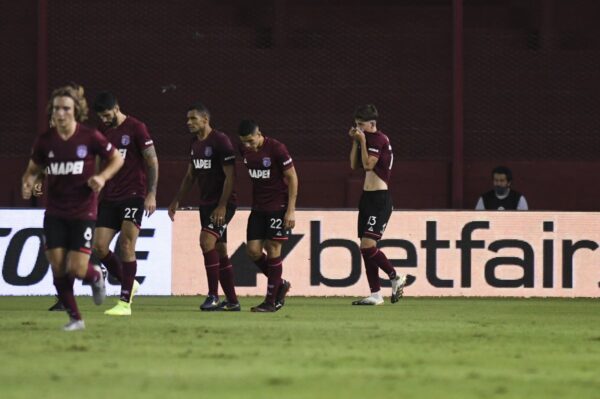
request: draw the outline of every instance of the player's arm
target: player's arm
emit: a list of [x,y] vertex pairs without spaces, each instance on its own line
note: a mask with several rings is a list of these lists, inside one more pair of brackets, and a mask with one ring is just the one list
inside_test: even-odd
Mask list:
[[34,187],[40,176],[43,176],[43,172],[44,170],[43,166],[36,164],[33,160],[29,160],[28,165],[22,177],[22,199],[30,199],[34,191]]
[[[357,141],[358,147],[357,152],[359,152],[357,158],[360,158],[360,162],[364,170],[368,171],[372,171],[378,161],[378,157],[369,154],[368,152],[365,134],[364,132],[357,128],[352,128],[349,133],[350,137]],[[351,163],[353,162],[351,158]]]
[[234,168],[236,167],[232,164],[223,164],[223,171],[225,175],[225,178],[223,186],[223,190],[221,195],[217,206],[211,214],[211,220],[219,226],[221,226],[225,221],[226,211],[226,207],[230,197],[233,191],[235,175]]
[[107,180],[111,179],[118,171],[122,167],[124,163],[124,159],[119,152],[113,149],[113,150],[108,157],[106,164],[102,170],[97,174],[91,177],[88,181],[88,186],[91,187],[94,192],[99,192],[104,186]]
[[146,168],[147,180],[147,194],[144,203],[144,207],[146,216],[152,215],[156,209],[156,197],[158,178],[158,173],[159,165],[155,147],[152,145],[144,150],[142,154],[144,158]]
[[293,166],[284,171],[283,174],[287,181],[288,185],[288,205],[287,210],[284,217],[284,227],[287,229],[291,229],[295,227],[295,213],[296,203],[298,191],[298,180],[296,172]]
[[188,163],[188,168],[186,173],[182,181],[179,189],[175,197],[172,201],[168,208],[168,214],[172,221],[174,221],[174,217],[178,207],[181,200],[190,190],[194,182],[195,178],[193,174],[192,165]]

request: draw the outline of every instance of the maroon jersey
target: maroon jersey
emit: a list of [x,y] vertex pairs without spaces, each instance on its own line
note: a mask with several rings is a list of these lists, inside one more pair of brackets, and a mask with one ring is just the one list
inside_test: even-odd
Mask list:
[[117,127],[108,129],[104,133],[107,138],[118,150],[124,158],[124,165],[111,180],[108,181],[103,191],[103,199],[113,201],[117,201],[134,197],[138,197],[145,198],[147,187],[146,170],[143,151],[152,146],[153,142],[145,125],[141,121],[129,116]]
[[31,159],[37,164],[46,167],[46,172],[48,176],[46,214],[68,219],[87,220],[96,220],[97,210],[97,196],[87,184],[88,179],[95,174],[96,162],[96,154],[106,160],[113,152],[114,148],[101,133],[94,129],[77,123],[76,132],[66,141],[59,136],[55,127],[38,136],[33,146]]
[[248,169],[253,185],[253,198],[252,209],[259,211],[277,211],[287,207],[288,199],[288,186],[284,179],[283,172],[293,166],[293,161],[285,145],[274,139],[265,137],[262,147],[255,152],[247,148],[242,144],[240,146],[240,152],[243,158],[243,162]]
[[[223,170],[223,165],[235,165],[235,152],[232,144],[228,136],[224,133],[213,129],[204,140],[200,140],[196,137],[192,138],[190,154],[193,174],[197,181],[200,192],[200,198],[199,205],[212,205],[217,204],[222,194],[225,178],[225,174]],[[236,204],[236,194],[234,189],[227,203]]]
[[367,145],[367,151],[369,156],[374,156],[378,158],[378,160],[374,167],[373,172],[387,184],[389,183],[393,161],[393,156],[391,144],[387,136],[380,131],[373,133],[369,133],[365,132],[365,136]]

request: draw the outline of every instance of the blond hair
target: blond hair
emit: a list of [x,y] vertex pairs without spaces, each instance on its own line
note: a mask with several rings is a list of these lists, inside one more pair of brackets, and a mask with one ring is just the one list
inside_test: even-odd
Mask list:
[[70,97],[74,102],[74,106],[75,120],[78,122],[83,122],[88,119],[88,114],[89,110],[86,99],[84,95],[84,88],[76,83],[69,83],[71,84],[53,90],[47,106],[47,113],[50,117],[50,125],[53,125],[51,117],[53,109],[53,102],[56,97]]

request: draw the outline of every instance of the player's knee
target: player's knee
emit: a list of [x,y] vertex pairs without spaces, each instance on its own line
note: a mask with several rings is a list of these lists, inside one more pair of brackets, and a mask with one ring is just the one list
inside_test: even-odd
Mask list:
[[129,239],[123,238],[122,237],[119,241],[119,247],[120,253],[123,257],[130,258],[134,256],[135,254],[135,245],[133,241]]
[[107,245],[103,245],[99,243],[94,243],[92,249],[95,254],[99,259],[103,259],[108,255],[109,251],[109,249]]
[[265,244],[265,249],[269,258],[279,257],[281,252],[281,245],[280,243],[268,240]]
[[262,258],[263,254],[262,250],[261,248],[247,247],[246,246],[246,251],[248,256],[254,261],[256,261]]
[[215,247],[218,253],[220,258],[224,258],[228,256],[227,248],[226,244],[221,243],[217,243]]

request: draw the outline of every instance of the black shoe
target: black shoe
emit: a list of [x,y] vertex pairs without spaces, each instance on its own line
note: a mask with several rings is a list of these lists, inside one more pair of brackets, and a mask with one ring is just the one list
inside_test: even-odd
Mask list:
[[283,280],[281,285],[280,286],[276,297],[275,306],[277,310],[281,309],[285,304],[285,299],[288,292],[291,287],[291,283],[289,281]]
[[57,295],[56,299],[56,303],[51,306],[48,310],[49,311],[64,311],[66,310],[64,306],[58,297]]
[[241,311],[241,307],[239,303],[234,304],[227,301],[223,301],[218,305],[216,309],[213,310],[218,311]]
[[276,312],[277,310],[276,306],[273,304],[266,302],[264,302],[252,308],[251,309],[252,312]]
[[211,311],[216,310],[219,305],[218,298],[219,297],[212,295],[207,296],[207,297],[202,305],[200,305],[200,310],[203,311]]

